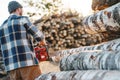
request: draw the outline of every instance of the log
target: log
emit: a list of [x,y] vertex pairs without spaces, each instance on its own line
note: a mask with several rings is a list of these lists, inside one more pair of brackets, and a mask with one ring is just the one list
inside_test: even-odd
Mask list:
[[113,41],[104,42],[100,44],[89,46],[85,46],[76,48],[68,49],[64,50],[56,51],[54,56],[52,56],[52,61],[56,63],[60,63],[59,62],[64,56],[68,56],[72,54],[77,54],[81,52],[92,51],[119,51],[120,49],[120,37],[119,39],[111,40]]
[[93,52],[87,51],[89,52],[80,52],[79,54],[75,54],[67,56],[61,59],[60,64],[60,70],[62,71],[77,70],[120,70],[120,63],[119,65],[120,59],[120,51],[91,51]]
[[96,13],[85,18],[84,17],[83,24],[83,25],[85,29],[85,31],[89,33],[90,34],[95,34],[96,33],[108,31],[109,32],[118,34],[120,31],[120,2],[110,7]]
[[92,70],[84,71],[80,71],[76,70],[78,71],[67,71],[57,72],[53,72],[45,74],[40,75],[39,77],[34,80],[120,80],[120,77],[119,79],[120,75],[120,71],[107,71],[103,70],[105,71],[101,70]]
[[92,8],[94,11],[98,10],[102,10],[111,6],[115,4],[120,2],[120,0],[92,0]]

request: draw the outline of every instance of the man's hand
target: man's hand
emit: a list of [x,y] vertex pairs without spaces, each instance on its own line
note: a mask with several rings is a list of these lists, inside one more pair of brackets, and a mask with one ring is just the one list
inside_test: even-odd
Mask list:
[[46,40],[44,38],[41,42],[40,40],[39,46],[43,46],[47,45]]

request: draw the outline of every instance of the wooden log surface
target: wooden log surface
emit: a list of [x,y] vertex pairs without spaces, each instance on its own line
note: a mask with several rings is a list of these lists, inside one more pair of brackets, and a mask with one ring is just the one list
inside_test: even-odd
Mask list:
[[102,10],[111,6],[115,4],[120,2],[120,0],[92,0],[92,5],[91,5],[93,10],[95,11],[98,10]]
[[113,33],[117,33],[116,34],[120,32],[120,2],[118,3],[117,4],[105,9],[98,12],[85,18],[83,21],[83,24],[86,32],[90,33],[88,34],[93,34],[101,32],[108,31]]
[[119,51],[120,49],[120,37],[119,39],[111,40],[113,41],[104,42],[100,44],[90,46],[86,46],[75,48],[63,50],[57,51],[54,53],[56,55],[52,56],[52,58],[53,62],[58,63],[59,63],[59,62],[64,56],[68,56],[72,54],[77,54],[81,52],[92,51]]
[[57,72],[53,72],[45,74],[40,75],[39,77],[34,80],[120,80],[119,76],[120,78],[120,71],[109,71],[103,70],[105,71],[101,70],[94,70],[82,71],[76,70],[78,71],[67,71]]
[[120,70],[120,63],[119,65],[120,59],[120,51],[91,51],[93,52],[87,51],[89,52],[80,52],[79,54],[75,54],[68,56],[65,57],[61,59],[60,64],[60,70],[64,71],[63,70],[67,71],[72,70]]

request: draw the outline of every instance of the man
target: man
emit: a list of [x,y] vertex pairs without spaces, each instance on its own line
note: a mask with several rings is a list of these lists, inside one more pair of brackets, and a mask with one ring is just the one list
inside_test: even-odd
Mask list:
[[1,24],[0,31],[0,40],[1,50],[5,66],[6,71],[7,71],[10,76],[10,80],[33,80],[41,74],[40,68],[39,67],[37,57],[36,59],[35,55],[32,43],[30,37],[29,39],[29,34],[32,35],[35,40],[39,43],[43,41],[45,42],[43,33],[36,28],[38,27],[36,27],[29,21],[28,17],[22,16],[23,11],[22,9],[22,5],[16,1],[10,1],[8,5],[8,10],[10,14],[10,15],[7,20],[6,19],[2,25]]

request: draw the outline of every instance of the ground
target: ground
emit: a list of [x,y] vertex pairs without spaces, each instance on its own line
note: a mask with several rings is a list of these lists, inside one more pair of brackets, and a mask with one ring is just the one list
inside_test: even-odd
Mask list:
[[40,66],[42,73],[57,72],[61,71],[59,69],[59,64],[57,64],[47,61],[42,61],[44,62],[40,62]]

